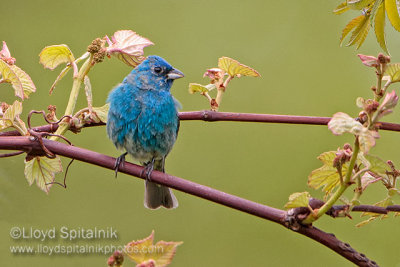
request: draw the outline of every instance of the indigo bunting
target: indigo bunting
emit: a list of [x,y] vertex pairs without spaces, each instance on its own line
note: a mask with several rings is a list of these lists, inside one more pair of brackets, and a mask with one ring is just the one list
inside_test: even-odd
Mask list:
[[183,73],[173,67],[160,56],[149,56],[126,76],[121,84],[117,85],[110,93],[107,100],[110,104],[108,115],[107,132],[109,137],[117,148],[127,150],[118,159],[116,165],[116,173],[118,170],[118,166],[124,159],[127,153],[137,160],[144,166],[146,172],[144,204],[146,208],[156,209],[162,206],[166,208],[176,208],[178,204],[177,200],[170,188],[151,182],[149,177],[153,169],[164,172],[165,159],[175,143],[179,128],[178,108],[181,104],[170,94],[170,89],[174,80],[183,77]]

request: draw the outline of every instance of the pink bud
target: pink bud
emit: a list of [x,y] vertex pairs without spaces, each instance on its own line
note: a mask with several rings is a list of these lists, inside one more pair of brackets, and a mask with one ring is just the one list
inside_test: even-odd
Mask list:
[[364,55],[360,54],[358,54],[358,55],[361,60],[363,64],[369,67],[377,67],[379,66],[379,62],[378,58],[371,56]]
[[115,264],[115,260],[113,256],[110,256],[108,259],[107,264],[109,267],[113,267]]
[[394,108],[397,104],[399,98],[394,91],[391,92],[386,94],[385,98],[382,103],[381,105],[382,109],[390,109]]
[[10,51],[9,50],[7,46],[5,41],[3,41],[3,46],[1,51],[0,52],[0,59],[1,59],[7,63],[9,65],[13,65],[15,62],[16,61],[15,58],[11,57]]
[[203,77],[209,77],[211,80],[218,79],[222,78],[224,75],[224,71],[222,69],[216,68],[210,68],[212,69],[208,69],[204,74]]
[[149,260],[144,262],[143,262],[137,265],[136,267],[154,267],[156,266],[156,262],[152,259]]

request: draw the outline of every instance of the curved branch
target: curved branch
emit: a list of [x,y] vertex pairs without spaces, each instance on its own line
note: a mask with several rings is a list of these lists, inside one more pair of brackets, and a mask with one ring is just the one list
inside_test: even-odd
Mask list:
[[[357,252],[347,244],[339,240],[332,234],[326,233],[314,227],[299,225],[296,228],[290,225],[288,216],[286,211],[274,208],[245,199],[202,185],[177,177],[154,170],[151,174],[150,179],[155,182],[189,194],[197,196],[231,208],[280,224],[312,239],[328,247],[350,261],[360,266],[378,266],[375,262],[370,260],[363,255]],[[112,170],[114,169],[116,159],[112,157],[85,149],[49,140],[42,140],[48,150],[55,154],[82,161]],[[41,146],[35,138],[23,136],[18,137],[14,136],[0,137],[0,149],[13,150],[22,150],[34,155],[43,155],[43,151]],[[141,166],[126,162],[123,166],[120,166],[119,171],[132,176],[141,177],[143,170]]]

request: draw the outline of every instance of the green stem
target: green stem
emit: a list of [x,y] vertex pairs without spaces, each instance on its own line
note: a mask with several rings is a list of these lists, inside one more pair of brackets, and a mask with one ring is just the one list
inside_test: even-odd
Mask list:
[[218,92],[216,98],[216,103],[218,104],[218,108],[219,107],[222,100],[223,93],[225,92],[226,88],[231,80],[235,77],[233,76],[228,76],[226,80],[224,82],[222,86],[222,87],[217,88]]
[[219,107],[222,100],[222,97],[225,90],[221,88],[218,88],[218,92],[216,98],[216,103],[218,104],[218,108]]
[[224,89],[228,86],[229,82],[235,77],[233,76],[228,76],[228,78],[224,81],[223,85]]
[[27,135],[27,131],[28,132],[24,126],[23,125],[21,126],[15,123],[14,122],[13,126],[22,136]]
[[382,80],[382,76],[383,76],[378,69],[377,78],[377,86],[375,94],[374,100],[379,102],[379,101],[381,98],[380,93],[381,95]]
[[377,87],[375,93],[374,100],[379,102],[379,101],[382,97],[382,90],[381,92],[382,85],[382,81],[384,70],[383,66],[380,64],[378,69],[377,67]]
[[[74,111],[77,100],[79,94],[79,90],[83,81],[84,81],[84,77],[87,75],[90,70],[92,66],[92,57],[93,59],[92,53],[89,58],[84,62],[79,71],[77,77],[74,77],[73,84],[70,95],[69,99],[64,115],[68,116],[72,116]],[[59,127],[55,133],[55,134],[59,135],[63,135],[69,128],[69,118],[66,118],[64,121],[59,124]],[[59,137],[53,136],[49,139],[52,140],[57,140],[58,138]]]
[[203,95],[207,98],[210,103],[212,100],[211,96],[207,93],[209,92],[205,92],[201,95]]
[[364,169],[358,172],[354,177],[356,183],[356,187],[354,195],[352,201],[351,200],[352,205],[359,205],[359,199],[363,192],[361,177],[368,169],[369,168],[364,168]]
[[343,182],[338,189],[322,207],[320,208],[316,214],[311,214],[301,223],[306,224],[310,224],[315,221],[331,209],[331,208],[336,202],[343,194],[347,188],[351,185],[350,181],[352,176],[352,174],[356,161],[360,149],[359,144],[358,137],[356,137],[354,148],[352,156],[350,160],[349,166],[347,170],[345,178]]
[[384,86],[381,91],[382,93],[383,96],[386,92],[388,87],[391,85],[392,81],[390,80],[388,80]]

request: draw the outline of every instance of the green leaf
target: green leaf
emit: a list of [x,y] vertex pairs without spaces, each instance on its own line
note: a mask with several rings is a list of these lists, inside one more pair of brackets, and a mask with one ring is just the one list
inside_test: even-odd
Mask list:
[[285,208],[288,209],[300,207],[308,207],[309,203],[309,200],[311,197],[309,193],[310,192],[300,192],[302,193],[296,192],[298,193],[294,193],[289,196],[289,201],[285,204]]
[[[311,173],[308,178],[308,184],[311,188],[318,189],[322,186],[322,190],[328,193],[330,193],[334,188],[340,184],[340,177],[338,173],[336,168],[330,167],[332,166],[323,165],[323,166],[311,172]],[[343,177],[346,173],[342,171],[342,172]]]
[[400,31],[400,19],[398,10],[397,1],[395,0],[385,0],[385,6],[386,12],[388,16],[389,20],[394,28],[398,31]]
[[369,169],[371,167],[371,163],[367,160],[366,155],[363,155],[365,154],[361,152],[357,155],[357,159],[358,163],[362,164],[364,167]]
[[109,107],[109,103],[108,103],[101,107],[93,107],[93,111],[97,116],[97,117],[101,122],[106,123],[107,123],[107,119]]
[[166,266],[170,264],[176,252],[177,246],[183,244],[183,242],[175,242],[171,241],[169,242],[163,241],[159,241],[153,245],[154,237],[154,232],[153,230],[149,237],[142,240],[134,241],[131,242],[126,245],[123,251],[130,259],[137,263],[137,266],[158,266],[162,267]]
[[1,131],[10,127],[12,127],[12,123],[10,121],[6,120],[4,120],[0,118],[0,131]]
[[390,173],[391,169],[390,166],[384,161],[378,157],[373,155],[369,155],[364,155],[364,157],[368,160],[370,164],[369,171],[370,171],[380,176],[386,176],[386,171],[389,171]]
[[190,83],[189,86],[189,93],[191,94],[195,94],[193,93],[200,92],[198,93],[203,94],[209,91],[209,89],[207,87],[197,83]]
[[[377,177],[380,177],[383,182],[386,183],[389,179],[386,173],[387,171],[391,171],[391,169],[389,165],[384,161],[378,157],[373,155],[364,155],[363,153],[359,153],[358,157],[358,161],[360,161],[364,167],[368,168],[368,172],[364,173],[362,177],[361,176],[361,181],[363,189],[364,190],[370,185],[379,181],[381,180]],[[371,172],[376,175],[372,176]]]
[[400,65],[399,63],[396,63],[392,64],[388,64],[384,74],[386,76],[383,78],[388,79],[388,78],[390,79],[392,83],[400,81]]
[[13,126],[13,120],[8,119],[4,118],[4,114],[0,119],[0,131],[1,131],[8,128]]
[[[375,20],[374,29],[376,37],[377,40],[381,48],[388,54],[389,54],[386,43],[384,28],[385,28],[385,4],[381,3],[378,8],[375,15]],[[383,2],[381,1],[376,1],[379,2]]]
[[342,3],[333,10],[334,14],[338,15],[343,13],[349,10],[351,8],[347,6],[347,2],[344,2]]
[[354,226],[359,227],[360,227],[364,226],[373,221],[377,219],[377,217],[370,217],[370,218],[359,223]]
[[366,7],[374,1],[375,0],[347,0],[347,5],[352,9],[360,10]]
[[13,104],[7,108],[7,109],[4,114],[3,117],[4,120],[8,120],[12,122],[13,121],[22,113],[22,103],[16,100],[15,100]]
[[6,82],[11,83],[12,87],[13,87],[15,92],[15,96],[19,97],[24,100],[24,90],[22,86],[22,84],[17,75],[13,70],[7,63],[0,59],[0,72],[2,76],[2,79]]
[[340,40],[340,45],[342,45],[344,39],[353,29],[354,28],[359,25],[364,21],[365,17],[364,15],[361,15],[351,20],[345,27],[342,31],[342,34]]
[[334,114],[331,120],[329,121],[328,126],[329,130],[331,130],[333,134],[338,135],[340,135],[346,132],[347,132],[355,134],[362,131],[363,126],[362,125],[362,124],[351,117],[347,114],[342,112],[339,112]]
[[332,133],[336,135],[340,135],[346,132],[353,134],[358,136],[360,145],[360,149],[366,154],[367,154],[371,147],[375,146],[375,139],[379,137],[378,133],[369,129],[365,127],[359,122],[355,120],[346,113],[339,112],[334,114],[332,118],[328,123],[328,127],[332,132]]
[[107,53],[116,57],[125,63],[130,66],[135,67],[141,63],[145,58],[143,49],[148,46],[155,44],[146,38],[145,38],[130,30],[122,30],[115,32],[110,41],[107,35],[106,38],[109,46],[107,49]]
[[71,51],[67,45],[63,44],[59,45],[57,45],[49,46],[45,47],[39,54],[40,58],[40,63],[46,68],[53,70],[59,65],[65,63],[73,63],[75,59]]
[[4,81],[11,83],[15,91],[15,95],[21,98],[21,99],[28,98],[31,93],[36,91],[36,88],[32,80],[28,74],[21,69],[15,65],[8,65],[7,63],[0,59],[0,72]]
[[371,23],[369,19],[369,15],[365,15],[363,19],[360,23],[354,30],[347,45],[347,46],[351,46],[357,44],[357,45],[356,49],[358,49],[362,44],[365,40],[365,39],[368,34],[370,27]]
[[20,133],[22,135],[26,135],[28,132],[26,128],[25,124],[19,117],[22,112],[22,103],[16,100],[12,105],[10,105],[4,113],[0,120],[0,130],[3,130],[12,127],[16,128]]
[[400,189],[394,188],[390,188],[388,191],[388,195],[393,198],[394,197],[398,198],[400,195]]
[[375,139],[379,138],[379,134],[376,132],[368,129],[364,127],[362,132],[360,132],[358,136],[359,140],[360,148],[363,153],[364,151],[364,154],[367,154],[372,147],[375,146],[376,142]]
[[227,73],[232,77],[239,76],[246,76],[259,77],[260,75],[257,71],[252,68],[240,63],[237,61],[231,58],[227,57],[220,57],[218,61],[218,67],[223,70]]
[[25,72],[21,69],[15,65],[11,65],[10,67],[16,75],[18,79],[21,84],[23,91],[24,98],[28,98],[30,94],[36,91],[36,88],[30,76]]
[[[322,187],[323,191],[327,192],[327,193],[331,192],[334,188],[340,184],[340,178],[339,174],[337,170],[333,165],[333,161],[336,156],[336,151],[331,151],[327,152],[324,152],[317,158],[323,162],[323,166],[311,172],[308,178],[308,184],[311,188],[318,189]],[[344,176],[346,172],[348,167],[348,163],[344,163],[342,167],[342,176]]]
[[373,24],[373,21],[377,12],[378,9],[384,0],[374,0],[374,2],[370,10],[370,16],[371,24]]
[[60,158],[57,155],[56,158],[52,159],[45,157],[35,157],[27,162],[25,159],[25,176],[28,181],[29,185],[32,185],[36,181],[37,186],[42,190],[47,193],[49,192],[51,185],[50,183],[54,182],[55,173],[62,172],[62,166]]
[[331,166],[333,166],[333,162],[336,156],[336,151],[327,151],[329,152],[324,152],[316,158],[323,162],[323,164]]

